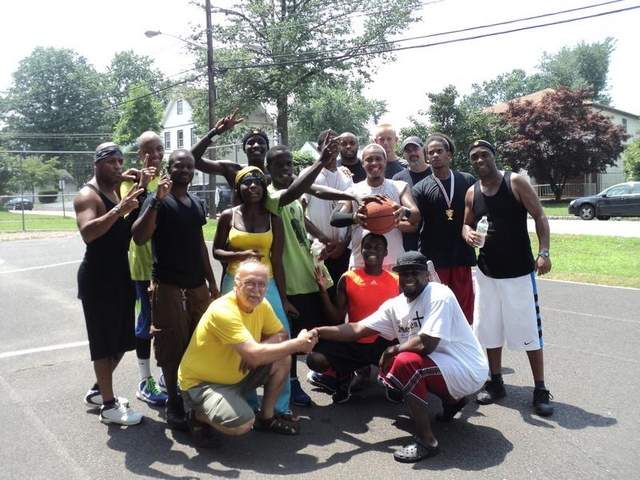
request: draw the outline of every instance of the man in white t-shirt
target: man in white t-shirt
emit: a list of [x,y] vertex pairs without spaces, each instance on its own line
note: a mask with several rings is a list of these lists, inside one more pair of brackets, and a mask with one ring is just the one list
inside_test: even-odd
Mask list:
[[[387,159],[385,151],[382,147],[376,144],[370,144],[363,149],[362,156],[362,161],[367,177],[364,181],[356,183],[349,192],[360,198],[375,196],[385,196],[395,203],[396,227],[384,234],[388,245],[388,252],[383,262],[383,268],[389,269],[394,265],[397,258],[404,252],[402,232],[415,232],[420,221],[420,214],[412,195],[411,190],[407,183],[403,181],[386,179],[384,175]],[[369,232],[366,228],[366,218],[355,202],[343,202],[340,209],[336,211],[332,217],[332,225],[345,225],[335,221],[339,218],[349,214],[353,223],[351,243],[351,257],[349,263],[350,268],[364,267],[361,251],[361,240]]]
[[431,393],[442,399],[443,411],[438,420],[449,421],[466,405],[466,396],[476,392],[482,387],[488,374],[488,365],[482,349],[466,319],[452,291],[440,283],[429,283],[426,256],[411,250],[399,257],[393,270],[398,273],[402,294],[383,303],[375,313],[357,323],[348,323],[337,326],[317,328],[321,340],[346,341],[351,342],[363,337],[377,333],[388,340],[398,339],[398,344],[388,347],[379,359],[380,379],[388,389],[401,392],[415,424],[415,441],[394,453],[394,460],[407,463],[415,462],[434,455],[438,452],[438,442],[432,432],[426,404],[427,394]]

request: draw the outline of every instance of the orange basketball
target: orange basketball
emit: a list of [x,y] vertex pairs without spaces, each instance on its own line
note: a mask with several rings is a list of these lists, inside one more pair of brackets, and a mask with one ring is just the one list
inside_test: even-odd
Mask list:
[[389,232],[395,227],[394,204],[391,200],[386,198],[381,203],[376,201],[370,201],[365,205],[366,215],[366,223],[364,227],[365,228],[373,233],[380,234],[384,234]]

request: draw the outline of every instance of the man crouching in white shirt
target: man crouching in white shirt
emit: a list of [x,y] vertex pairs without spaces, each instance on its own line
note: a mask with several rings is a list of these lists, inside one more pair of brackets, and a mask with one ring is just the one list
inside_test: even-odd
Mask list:
[[415,424],[415,441],[394,453],[395,460],[407,463],[416,462],[438,453],[438,442],[433,434],[426,405],[427,394],[431,393],[442,399],[443,411],[437,419],[449,422],[466,404],[466,396],[477,392],[483,385],[488,375],[488,365],[482,349],[475,337],[452,291],[440,283],[429,283],[426,257],[414,250],[400,255],[393,269],[399,276],[399,283],[402,294],[385,302],[374,314],[357,323],[346,323],[338,326],[320,327],[317,331],[321,339],[350,342],[377,333],[388,340],[398,339],[398,344],[388,347],[379,360],[380,378],[388,389],[401,392]]

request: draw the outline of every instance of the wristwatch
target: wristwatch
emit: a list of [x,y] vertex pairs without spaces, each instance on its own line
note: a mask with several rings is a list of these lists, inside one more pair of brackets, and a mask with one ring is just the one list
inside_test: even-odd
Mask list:
[[550,257],[549,250],[545,249],[543,249],[538,252],[538,257],[543,257],[548,258]]
[[118,216],[120,216],[122,208],[123,207],[119,204],[117,204],[113,209]]

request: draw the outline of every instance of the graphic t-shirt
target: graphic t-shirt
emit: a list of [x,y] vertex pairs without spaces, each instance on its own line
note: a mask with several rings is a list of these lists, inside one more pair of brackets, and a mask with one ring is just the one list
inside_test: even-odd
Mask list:
[[[153,259],[151,245],[151,240],[142,245],[138,245],[131,239],[128,254],[131,276],[133,281],[147,281],[151,280]],[[124,197],[133,188],[134,182],[130,180],[126,180],[121,183],[120,190],[121,197]],[[156,191],[159,180],[158,178],[153,178],[147,187],[147,193],[153,193]]]
[[416,335],[422,334],[441,339],[436,348],[429,356],[438,366],[444,378],[450,393],[457,400],[480,389],[488,377],[488,364],[483,351],[464,315],[452,291],[444,285],[437,283],[429,283],[418,297],[411,302],[402,294],[385,302],[376,312],[361,322],[365,326],[380,333],[384,338],[390,340],[397,339],[401,345]]
[[267,300],[263,300],[251,313],[244,313],[238,306],[236,294],[232,291],[211,303],[199,322],[191,338],[190,342],[179,366],[178,377],[180,388],[185,390],[202,383],[212,383],[228,385],[239,383],[248,373],[240,370],[241,357],[231,345],[247,342],[251,339],[260,342],[263,336],[270,336],[284,329]]
[[[298,199],[283,207],[279,207],[279,200],[285,189],[277,190],[270,184],[267,191],[266,209],[282,218],[284,233],[284,245],[282,262],[286,280],[286,295],[295,295],[319,292],[319,288],[315,280],[314,271],[314,263],[310,248],[310,244],[304,222],[304,209]],[[333,285],[328,270],[324,267],[324,275],[328,284],[327,288]]]

